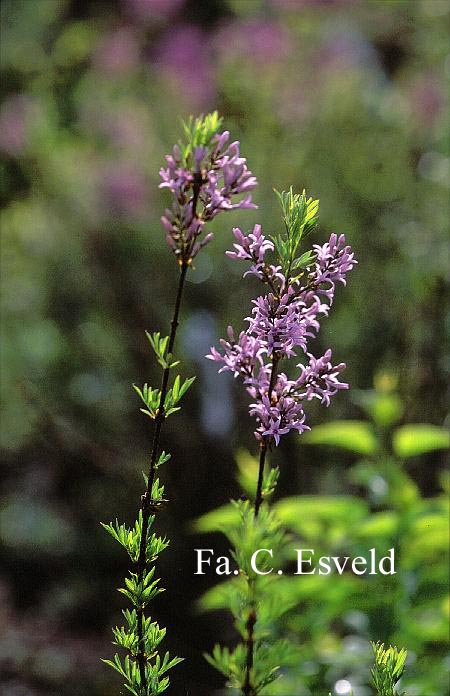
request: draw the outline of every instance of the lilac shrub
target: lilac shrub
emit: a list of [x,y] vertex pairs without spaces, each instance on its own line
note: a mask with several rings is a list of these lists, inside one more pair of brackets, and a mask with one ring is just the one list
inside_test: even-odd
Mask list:
[[[292,189],[288,192],[277,193],[283,213],[284,233],[266,238],[258,224],[247,235],[239,228],[234,229],[234,250],[226,252],[228,257],[249,264],[243,276],[253,276],[264,286],[264,292],[253,300],[251,313],[245,320],[248,327],[237,336],[231,326],[226,339],[221,339],[221,351],[213,347],[207,357],[221,365],[219,372],[229,371],[241,379],[250,398],[249,413],[256,423],[254,434],[259,444],[259,468],[253,507],[247,500],[235,504],[240,517],[239,527],[228,533],[240,571],[235,590],[237,597],[231,605],[243,642],[232,652],[217,645],[208,661],[227,676],[229,686],[239,690],[243,696],[256,696],[277,677],[286,655],[286,647],[279,642],[270,644],[267,637],[269,631],[258,615],[270,616],[267,585],[261,590],[261,580],[249,567],[246,555],[256,548],[273,548],[282,542],[283,535],[268,506],[260,510],[262,503],[275,489],[278,476],[276,467],[264,476],[267,451],[279,445],[282,437],[293,430],[300,434],[310,428],[307,421],[307,404],[315,398],[326,407],[338,392],[349,388],[341,376],[346,364],[333,362],[331,348],[318,358],[312,354],[310,346],[332,306],[337,285],[346,285],[346,276],[357,262],[343,235],[332,234],[324,245],[314,244],[311,250],[304,252],[301,248],[305,237],[315,228],[318,214],[318,201],[301,194],[295,194]],[[286,372],[279,368],[286,364]]]
[[[232,230],[235,238],[234,251],[225,252],[229,258],[250,262],[250,268],[243,274],[255,276],[266,286],[267,292],[254,300],[251,315],[246,318],[247,327],[236,340],[232,327],[228,327],[228,340],[221,339],[222,353],[213,347],[208,358],[223,364],[219,372],[228,371],[241,378],[252,400],[249,411],[256,421],[255,437],[263,448],[279,444],[281,436],[293,430],[301,433],[310,428],[306,421],[305,404],[315,398],[328,407],[332,396],[349,386],[339,377],[345,367],[344,363],[333,364],[331,348],[317,359],[309,350],[309,343],[318,334],[321,319],[327,316],[333,303],[337,283],[346,284],[346,275],[356,264],[351,248],[346,244],[344,235],[332,234],[328,242],[322,245],[314,244],[312,250],[298,256],[301,241],[316,224],[319,203],[303,194],[294,194],[292,189],[287,193],[279,194],[287,236],[270,239],[264,236],[260,225],[255,225],[253,231],[246,235],[238,228]],[[281,360],[295,359],[299,348],[308,361],[295,365],[298,371],[291,377],[278,370]],[[276,264],[270,263],[265,259],[268,252],[276,253]]]
[[161,220],[166,233],[167,242],[177,261],[179,272],[178,287],[169,336],[163,336],[158,332],[145,332],[162,372],[160,389],[146,385],[134,388],[145,406],[140,410],[154,422],[149,471],[144,476],[146,484],[137,518],[133,526],[129,527],[118,522],[102,525],[128,553],[133,566],[119,591],[131,602],[132,610],[124,610],[125,626],[113,628],[114,644],[127,651],[124,658],[117,653],[113,660],[104,660],[121,675],[128,693],[138,696],[154,696],[163,692],[169,687],[168,671],[181,661],[178,657],[171,658],[167,652],[161,657],[159,646],[166,633],[148,614],[148,605],[162,590],[155,576],[155,563],[159,555],[168,545],[169,541],[154,534],[152,528],[157,512],[165,502],[164,486],[160,483],[159,470],[170,459],[170,455],[160,449],[161,432],[165,420],[180,409],[180,402],[195,378],[181,380],[180,374],[171,379],[174,368],[180,363],[172,358],[179,317],[186,274],[197,254],[213,237],[206,230],[207,224],[221,212],[256,207],[252,202],[250,193],[257,183],[240,152],[239,141],[230,142],[230,132],[221,130],[222,121],[215,112],[204,117],[189,120],[184,126],[185,139],[173,148],[172,154],[166,156],[166,166],[161,169],[161,189],[168,189],[171,195],[171,203]]

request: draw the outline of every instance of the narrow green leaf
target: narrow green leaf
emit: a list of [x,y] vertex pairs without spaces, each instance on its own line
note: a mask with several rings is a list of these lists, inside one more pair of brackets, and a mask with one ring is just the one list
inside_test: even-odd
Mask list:
[[341,448],[358,454],[367,455],[372,455],[377,451],[379,446],[377,438],[370,424],[364,421],[356,421],[346,420],[344,421],[335,421],[320,425],[315,426],[312,430],[302,435],[302,442],[311,445],[326,445]]
[[448,449],[450,446],[450,435],[447,430],[438,426],[423,424],[414,424],[400,427],[394,432],[393,439],[393,447],[394,451],[397,456],[406,458],[415,456],[442,449]]

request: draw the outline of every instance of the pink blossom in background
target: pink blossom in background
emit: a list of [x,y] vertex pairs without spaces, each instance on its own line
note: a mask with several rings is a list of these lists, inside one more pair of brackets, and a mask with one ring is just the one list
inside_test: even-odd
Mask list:
[[284,59],[290,53],[290,43],[288,33],[276,23],[266,21],[248,21],[239,23],[235,22],[224,25],[217,34],[214,40],[214,46],[224,58],[242,56],[253,61],[266,64]]
[[102,131],[116,148],[123,150],[131,154],[142,155],[148,143],[149,136],[148,131],[148,125],[145,114],[140,111],[137,107],[131,106],[112,110],[105,114],[104,118],[100,125]]
[[442,88],[435,76],[428,74],[424,74],[419,77],[414,86],[410,97],[412,105],[412,110],[419,125],[426,126],[433,126],[443,112],[444,106],[444,97]]
[[83,130],[90,134],[107,140],[114,149],[123,151],[125,157],[142,158],[151,146],[153,140],[151,122],[151,115],[145,103],[117,103],[103,97],[99,100],[94,92],[81,103],[79,110],[79,122]]
[[271,0],[271,3],[274,8],[281,9],[298,9],[304,7],[306,8],[311,7],[344,6],[348,6],[352,5],[355,6],[361,5],[361,0]]
[[177,12],[182,6],[184,4],[184,0],[123,0],[126,12],[136,20],[141,21],[153,20],[171,16]]
[[341,70],[347,67],[366,65],[370,66],[374,66],[378,63],[378,58],[375,50],[363,35],[357,33],[354,29],[350,27],[337,33],[333,32],[323,43],[319,48],[317,54],[317,67],[328,70]]
[[0,150],[10,156],[15,156],[19,155],[26,145],[28,127],[31,120],[32,114],[36,112],[36,103],[30,95],[16,94],[8,97],[4,102],[0,111]]
[[134,33],[130,28],[122,27],[103,37],[94,56],[94,64],[97,69],[105,73],[115,75],[125,75],[133,71],[139,66],[140,48],[136,37]]
[[159,71],[163,73],[162,77],[167,76],[175,81],[186,100],[191,104],[192,108],[202,109],[207,107],[215,97],[215,86],[214,75],[211,62],[211,55],[208,35],[198,27],[191,25],[179,25],[168,31],[162,38],[154,53],[153,60]]
[[125,217],[129,216],[138,217],[144,214],[146,204],[148,197],[148,186],[144,175],[127,163],[111,162],[105,170],[102,179],[102,191],[105,207],[114,214],[120,215]]

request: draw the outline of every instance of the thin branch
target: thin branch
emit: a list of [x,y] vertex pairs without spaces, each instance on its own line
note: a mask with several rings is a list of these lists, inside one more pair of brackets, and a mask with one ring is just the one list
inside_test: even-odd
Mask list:
[[255,609],[253,607],[249,614],[246,624],[247,637],[246,640],[246,661],[245,680],[242,689],[243,696],[254,696],[254,690],[251,681],[251,671],[253,667],[254,655],[254,628],[257,618]]
[[[268,442],[269,438],[267,436],[263,436],[260,446],[259,469],[258,476],[258,480],[255,498],[255,519],[258,515],[259,511],[263,499],[262,494],[262,489],[264,472],[265,460],[268,447]],[[268,395],[269,400],[271,400],[277,374],[278,365],[280,358],[275,352],[272,361],[272,366],[269,386]]]
[[[148,529],[152,503],[152,490],[155,479],[160,437],[163,423],[165,419],[164,404],[168,388],[170,368],[166,367],[163,372],[161,385],[160,408],[156,418],[151,453],[147,487],[141,499],[142,520],[142,531],[139,552],[136,569],[138,576],[138,581],[141,582],[144,576],[146,567],[146,550]],[[180,273],[177,293],[167,351],[169,355],[173,352],[176,334],[179,321],[179,316],[185,280],[188,264],[183,261],[180,267]],[[145,667],[146,661],[145,646],[143,642],[143,624],[144,608],[140,606],[137,610],[137,621],[138,651],[136,657],[139,668],[141,684],[146,694],[147,682]]]
[[[160,438],[162,427],[165,417],[164,404],[168,389],[170,369],[168,365],[163,372],[160,393],[160,406],[155,421],[155,426],[152,445],[147,486],[145,491],[141,498],[142,522],[142,529],[139,552],[136,568],[139,583],[144,579],[146,568],[146,551],[149,520],[152,508],[152,491],[156,474]],[[179,316],[186,275],[191,260],[184,253],[180,259],[180,271],[178,287],[167,349],[168,356],[172,355],[179,321]],[[136,657],[139,668],[141,684],[145,694],[147,692],[147,681],[145,667],[146,659],[143,630],[144,607],[138,607],[137,612],[138,651]],[[193,217],[197,217],[197,206],[200,192],[203,181],[201,174],[196,174],[193,187],[192,208]]]
[[[246,628],[247,636],[245,641],[246,645],[245,679],[242,688],[242,696],[254,696],[255,692],[251,682],[251,674],[254,662],[254,650],[255,644],[254,633],[254,629],[257,619],[257,614],[254,600],[253,605],[250,611],[246,624]],[[269,438],[263,435],[260,445],[260,450],[258,480],[255,498],[254,511],[255,520],[258,516],[260,507],[263,500],[262,490],[264,474],[264,470]],[[272,366],[268,394],[270,400],[274,388],[280,356],[274,352],[272,359]],[[249,589],[253,592],[253,580],[249,579]]]

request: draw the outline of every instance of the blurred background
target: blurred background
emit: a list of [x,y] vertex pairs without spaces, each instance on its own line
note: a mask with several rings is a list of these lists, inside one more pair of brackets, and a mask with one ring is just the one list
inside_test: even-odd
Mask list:
[[[193,521],[239,493],[234,455],[239,445],[255,451],[245,394],[203,357],[231,322],[239,329],[256,288],[251,279],[241,280],[242,267],[225,258],[233,224],[247,229],[258,220],[269,233],[281,226],[272,188],[303,188],[321,200],[320,226],[314,241],[323,242],[332,231],[345,232],[359,261],[315,344],[316,353],[331,346],[337,361],[345,360],[352,391],[339,395],[328,412],[312,409],[311,422],[346,420],[388,442],[392,429],[412,424],[447,425],[448,232],[450,175],[448,146],[449,6],[446,0],[208,0],[4,0],[2,7],[2,104],[0,108],[2,305],[2,447],[0,531],[0,665],[2,692],[8,696],[104,696],[119,692],[120,678],[98,661],[112,654],[110,626],[120,620],[121,596],[115,591],[128,567],[121,550],[100,527],[99,521],[133,520],[142,490],[141,470],[147,468],[151,431],[130,384],[160,381],[143,330],[167,331],[178,274],[159,221],[168,195],[158,190],[158,168],[180,133],[180,118],[218,108],[260,182],[254,196],[260,210],[223,214],[212,224],[216,239],[201,254],[189,279],[177,349],[185,375],[199,375],[181,412],[166,424],[162,446],[174,456],[163,472],[170,503],[158,519],[159,529],[173,540],[158,564],[166,591],[154,604],[155,618],[169,629],[165,646],[187,660],[174,670],[170,694],[200,696],[222,693],[223,683],[201,656],[218,638],[233,645],[235,637],[228,616],[211,600],[212,614],[199,611],[198,598],[216,582],[214,576],[194,577],[194,548],[207,545],[226,552],[228,542],[201,523],[193,534]],[[378,541],[407,546],[396,595],[380,585],[363,606],[352,592],[334,594],[333,612],[327,613],[327,592],[309,595],[287,625],[308,646],[288,694],[345,694],[370,639],[396,640],[411,649],[410,696],[443,696],[446,682],[444,600],[446,580],[442,444],[387,447],[360,443],[354,430],[349,439],[318,437],[316,444],[290,436],[273,458],[282,468],[278,497],[305,495],[332,502],[331,525],[345,522],[346,549],[354,547],[353,531],[375,513],[385,514],[374,533]],[[289,508],[285,519],[303,542],[313,533],[294,521],[318,514],[319,506]],[[349,513],[342,513],[338,497],[351,494]],[[355,696],[371,693],[358,676]]]

